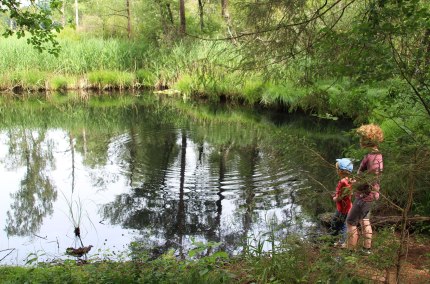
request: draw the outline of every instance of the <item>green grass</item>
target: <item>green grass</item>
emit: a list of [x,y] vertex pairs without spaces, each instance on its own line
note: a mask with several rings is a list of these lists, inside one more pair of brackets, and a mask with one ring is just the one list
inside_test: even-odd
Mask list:
[[378,102],[392,89],[400,89],[398,82],[385,82],[378,85],[354,85],[350,79],[334,80],[319,80],[312,84],[300,85],[299,74],[295,67],[272,66],[286,76],[275,82],[259,70],[240,70],[236,69],[243,58],[239,50],[229,42],[178,42],[168,48],[153,46],[140,41],[135,42],[122,39],[83,37],[67,28],[59,37],[62,50],[58,58],[46,53],[38,53],[22,39],[8,38],[0,42],[2,53],[0,60],[0,70],[9,70],[0,75],[0,89],[10,89],[20,87],[26,90],[46,89],[51,90],[63,90],[92,88],[99,89],[130,89],[142,87],[159,89],[172,88],[179,90],[186,97],[203,96],[217,102],[221,96],[234,101],[240,101],[251,105],[260,104],[269,107],[285,106],[290,112],[299,109],[322,117],[343,116],[355,119],[356,123],[363,123],[373,116],[378,107]]
[[97,71],[93,71],[88,73],[88,81],[91,87],[99,89],[119,89],[132,88],[135,84],[135,74],[128,72],[114,71],[102,70]]
[[[205,251],[210,247],[217,247],[221,243],[195,243],[195,248],[190,250],[188,254],[191,259],[180,260],[173,256],[174,252],[170,251],[153,260],[149,260],[148,256],[137,243],[132,243],[131,260],[113,261],[99,259],[93,256],[87,264],[79,265],[72,259],[47,263],[41,263],[23,267],[0,266],[0,283],[367,283],[365,279],[370,279],[376,273],[382,276],[386,275],[386,269],[392,269],[397,257],[398,239],[390,229],[377,232],[380,237],[375,240],[375,254],[365,258],[358,253],[335,249],[331,245],[331,241],[323,238],[310,242],[291,235],[275,244],[274,234],[268,234],[266,239],[258,239],[255,245],[247,245],[240,255],[230,257],[222,251],[214,252],[208,255]],[[271,251],[265,251],[261,249],[265,242],[271,243]],[[362,266],[373,268],[369,271],[363,271]]]
[[197,83],[194,78],[191,75],[185,74],[181,76],[180,76],[174,85],[173,88],[178,90],[185,95],[185,96],[190,97],[193,92],[196,91],[196,87]]
[[53,74],[49,79],[49,83],[48,83],[50,91],[51,90],[59,90],[76,89],[79,87],[78,82],[78,77],[73,76],[69,75]]
[[48,77],[48,73],[37,69],[32,70],[24,70],[8,72],[3,73],[0,77],[0,89],[11,89],[17,87],[30,90],[37,90],[46,88],[46,84]]
[[145,87],[155,87],[157,83],[157,75],[154,71],[147,69],[140,69],[136,71],[136,79],[138,83],[139,84]]
[[0,59],[0,70],[18,71],[38,69],[47,72],[69,74],[81,74],[96,70],[115,70],[130,71],[135,69],[135,67],[141,64],[147,50],[147,46],[143,43],[139,42],[130,42],[123,40],[114,39],[84,38],[78,40],[72,39],[60,39],[61,51],[58,58],[48,53],[39,53],[31,46],[26,43],[25,39],[17,39],[13,37],[0,41],[0,50],[2,50],[2,55]]

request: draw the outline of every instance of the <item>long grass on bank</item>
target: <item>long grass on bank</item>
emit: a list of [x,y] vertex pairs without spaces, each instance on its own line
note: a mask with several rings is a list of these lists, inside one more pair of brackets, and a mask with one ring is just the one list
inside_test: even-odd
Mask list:
[[144,43],[136,42],[132,42],[116,39],[84,38],[78,41],[70,39],[60,39],[61,51],[58,57],[45,52],[41,54],[31,46],[26,43],[25,39],[8,38],[0,41],[0,48],[2,55],[0,58],[0,70],[17,71],[36,69],[55,74],[59,73],[64,74],[82,74],[96,70],[134,70],[140,63],[141,59],[145,57],[145,53],[148,47]]
[[141,42],[137,42],[121,39],[83,38],[67,36],[59,38],[62,50],[58,58],[47,53],[39,53],[21,39],[9,38],[0,42],[0,49],[4,55],[0,59],[0,69],[8,71],[0,75],[0,89],[5,90],[19,89],[26,90],[124,89],[147,88],[163,89],[170,88],[178,90],[184,97],[201,96],[218,101],[222,98],[243,102],[250,105],[263,105],[267,107],[282,106],[291,111],[299,109],[322,117],[345,116],[353,118],[358,122],[366,121],[377,104],[388,92],[389,87],[375,86],[355,86],[350,79],[322,80],[316,81],[311,84],[301,85],[299,75],[291,70],[294,67],[277,66],[281,74],[291,74],[284,78],[273,80],[261,70],[246,70],[238,69],[243,58],[240,50],[228,42],[195,42],[180,41],[169,47],[159,47]]

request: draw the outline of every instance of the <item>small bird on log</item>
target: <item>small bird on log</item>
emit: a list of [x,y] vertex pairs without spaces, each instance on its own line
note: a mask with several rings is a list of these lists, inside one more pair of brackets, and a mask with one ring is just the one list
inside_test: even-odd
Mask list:
[[86,254],[90,251],[93,246],[92,245],[88,245],[90,246],[77,248],[70,247],[66,249],[66,254],[69,255],[77,257],[81,257],[85,254]]

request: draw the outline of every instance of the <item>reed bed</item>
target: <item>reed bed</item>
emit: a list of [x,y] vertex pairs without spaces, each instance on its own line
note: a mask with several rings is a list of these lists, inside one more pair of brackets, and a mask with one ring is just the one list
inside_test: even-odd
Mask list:
[[2,52],[0,59],[0,69],[5,70],[12,71],[33,70],[37,69],[52,73],[61,74],[82,74],[96,70],[113,70],[134,71],[140,60],[145,57],[145,54],[148,47],[141,43],[125,41],[116,39],[85,38],[80,40],[66,39],[58,39],[61,46],[61,51],[58,57],[48,53],[40,53],[31,46],[26,43],[25,39],[8,38],[0,42],[0,49]]
[[0,90],[85,90],[89,89],[114,90],[146,88],[159,89],[175,89],[185,97],[204,97],[218,102],[222,98],[252,105],[259,104],[269,107],[283,105],[291,111],[299,109],[318,115],[333,115],[355,117],[360,121],[365,119],[376,105],[376,98],[387,94],[387,87],[375,86],[353,86],[350,79],[337,79],[330,81],[321,80],[304,84],[299,71],[306,67],[299,64],[288,66],[270,66],[277,69],[278,78],[271,78],[261,70],[246,70],[238,68],[243,59],[240,49],[227,42],[178,42],[171,46],[163,48],[145,43],[118,39],[93,38],[64,35],[59,38],[62,50],[58,57],[45,53],[39,53],[22,39],[8,38],[0,42],[0,49],[4,56],[0,56],[0,70],[8,70],[0,75]]

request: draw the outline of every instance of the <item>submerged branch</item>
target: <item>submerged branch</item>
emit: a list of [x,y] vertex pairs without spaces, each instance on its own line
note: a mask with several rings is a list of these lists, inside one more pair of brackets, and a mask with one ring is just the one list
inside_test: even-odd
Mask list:
[[5,251],[10,250],[10,252],[6,254],[3,258],[0,259],[0,263],[2,261],[8,256],[16,249],[14,248],[10,249],[8,249],[2,250],[0,252],[1,252]]

